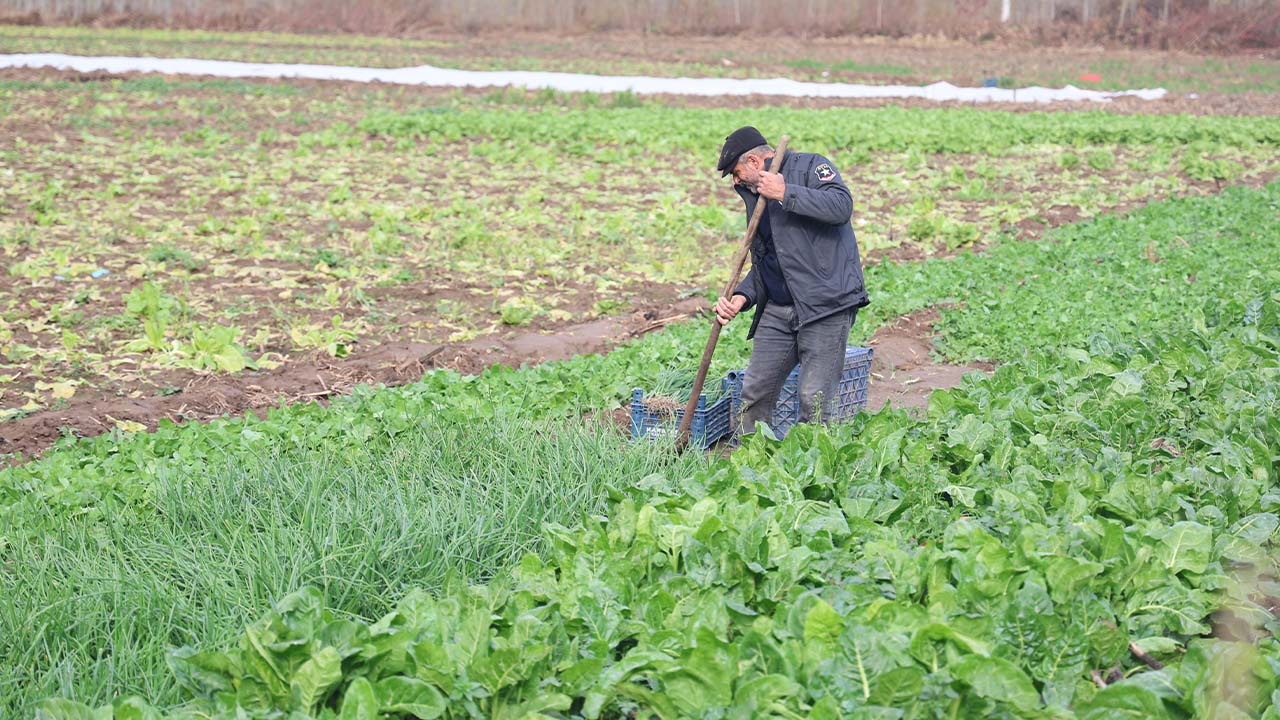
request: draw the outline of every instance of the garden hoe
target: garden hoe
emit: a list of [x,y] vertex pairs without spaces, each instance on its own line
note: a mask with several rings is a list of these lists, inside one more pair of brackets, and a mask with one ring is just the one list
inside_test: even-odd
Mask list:
[[[717,317],[713,312],[711,320],[711,330],[677,433],[677,449],[683,451],[688,446],[692,421],[718,339],[723,326],[718,321]],[[730,278],[723,293],[723,297],[730,298],[740,279],[745,262],[751,248],[766,202],[763,197],[756,204],[748,223],[743,243],[735,255]],[[781,172],[789,136],[782,135],[770,168],[770,172]],[[733,424],[738,420],[734,417]]]

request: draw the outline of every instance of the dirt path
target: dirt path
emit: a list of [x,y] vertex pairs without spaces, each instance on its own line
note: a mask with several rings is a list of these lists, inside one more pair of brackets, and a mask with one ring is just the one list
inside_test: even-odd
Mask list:
[[166,378],[174,392],[163,396],[120,397],[102,388],[87,388],[63,405],[0,424],[0,454],[21,453],[28,459],[39,455],[65,434],[88,438],[111,430],[119,423],[139,423],[152,431],[162,419],[181,422],[210,420],[226,414],[259,413],[283,403],[319,401],[346,394],[359,384],[401,385],[417,381],[428,371],[445,368],[473,375],[496,363],[514,367],[570,358],[578,355],[607,352],[618,345],[710,309],[703,298],[690,298],[679,302],[648,307],[626,315],[564,326],[554,331],[485,336],[466,342],[437,344],[397,341],[384,343],[341,359],[320,357],[291,361],[270,371],[222,375],[176,372]]
[[[37,456],[66,434],[89,437],[110,431],[118,423],[138,423],[153,431],[162,419],[176,422],[207,421],[227,414],[262,413],[275,406],[299,402],[325,402],[334,396],[348,394],[359,384],[397,386],[417,381],[428,371],[445,368],[473,375],[494,364],[516,366],[568,359],[576,355],[607,352],[622,343],[710,310],[707,301],[699,298],[641,310],[627,316],[574,324],[549,333],[523,333],[511,337],[489,336],[462,343],[389,342],[342,359],[320,358],[291,362],[271,371],[224,375],[176,374],[170,378],[176,392],[166,396],[122,398],[100,389],[79,394],[65,406],[0,424],[0,453],[20,453],[28,459]],[[922,410],[933,390],[955,388],[967,372],[993,370],[990,364],[951,365],[937,362],[931,357],[937,309],[929,308],[902,317],[876,331],[867,345],[875,349],[869,392],[868,410],[875,411],[887,405],[893,409]],[[614,413],[619,424],[629,423],[629,415],[622,411]]]
[[995,367],[988,363],[973,363],[966,365],[954,365],[936,362],[932,355],[935,333],[933,325],[940,317],[938,309],[931,307],[901,317],[877,330],[867,344],[875,350],[870,375],[868,409],[875,412],[887,403],[891,408],[920,411],[927,407],[929,395],[936,389],[948,389],[958,386],[965,374],[976,371],[990,373]]

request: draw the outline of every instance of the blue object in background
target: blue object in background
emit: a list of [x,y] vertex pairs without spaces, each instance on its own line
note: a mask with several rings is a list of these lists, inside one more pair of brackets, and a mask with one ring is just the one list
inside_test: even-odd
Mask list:
[[[873,349],[849,345],[846,349],[844,368],[838,386],[833,421],[837,422],[848,419],[867,406],[869,387],[869,370],[874,353]],[[789,375],[781,391],[770,426],[778,438],[783,438],[799,418],[799,400],[798,396],[799,370],[798,365]],[[739,386],[736,394],[739,398],[742,392]]]
[[109,271],[105,269],[100,268],[95,270],[91,273],[91,278],[97,279],[105,276],[109,274]]
[[[741,371],[731,371],[721,382],[721,398],[713,403],[708,403],[705,393],[699,396],[690,428],[690,442],[704,449],[711,447],[718,440],[734,432],[741,393]],[[637,388],[633,391],[631,410],[631,438],[676,438],[676,432],[685,412],[684,408],[679,408],[670,413],[652,409],[645,405],[643,389]]]
[[983,83],[983,87],[991,88],[998,87],[999,82],[999,78],[984,78]]

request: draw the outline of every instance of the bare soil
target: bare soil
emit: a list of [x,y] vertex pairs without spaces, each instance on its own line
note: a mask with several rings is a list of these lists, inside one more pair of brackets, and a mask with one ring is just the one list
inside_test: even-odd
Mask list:
[[[135,398],[117,396],[101,388],[79,393],[63,408],[44,411],[0,424],[0,453],[20,453],[27,459],[37,456],[65,434],[88,438],[111,430],[117,421],[135,421],[153,430],[161,419],[182,422],[210,420],[224,415],[251,412],[260,415],[272,407],[299,402],[325,402],[362,384],[394,386],[415,382],[430,370],[445,368],[473,375],[494,364],[516,366],[566,359],[580,354],[605,353],[619,344],[709,310],[707,301],[697,298],[637,311],[627,316],[571,325],[549,333],[527,332],[512,337],[490,336],[463,343],[389,342],[342,359],[319,357],[287,363],[277,369],[231,376],[175,372],[163,379],[180,390],[171,395]],[[934,323],[940,317],[937,308],[928,308],[902,317],[876,331],[867,344],[875,351],[870,373],[868,409],[874,412],[885,407],[921,412],[933,390],[957,387],[967,372],[990,372],[995,367],[986,363],[955,365],[937,362],[933,356]],[[631,421],[624,408],[600,416],[621,429]]]
[[0,424],[0,455],[19,452],[27,459],[35,457],[64,435],[91,437],[113,429],[117,420],[142,423],[151,431],[164,418],[176,422],[203,421],[247,411],[262,414],[271,407],[298,402],[322,402],[362,384],[395,386],[418,381],[427,371],[445,368],[472,375],[498,363],[512,367],[571,358],[580,354],[605,353],[617,345],[710,309],[703,298],[691,298],[677,302],[652,306],[627,315],[564,326],[552,332],[526,332],[509,336],[492,335],[461,343],[387,342],[341,359],[316,356],[286,363],[272,371],[247,371],[234,376],[173,372],[162,379],[178,392],[162,396],[130,397],[117,395],[103,388],[88,387],[63,405]]
[[966,365],[955,365],[937,362],[933,354],[934,324],[940,316],[937,308],[931,307],[900,317],[892,323],[879,328],[867,343],[874,351],[870,374],[868,409],[875,411],[884,407],[920,411],[927,407],[929,397],[934,390],[952,388],[959,385],[964,375],[973,372],[990,373],[995,367],[988,363],[973,363]]

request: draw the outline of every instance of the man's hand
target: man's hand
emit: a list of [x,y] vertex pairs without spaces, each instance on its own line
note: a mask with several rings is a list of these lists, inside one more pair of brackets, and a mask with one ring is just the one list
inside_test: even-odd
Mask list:
[[735,294],[731,300],[720,296],[715,306],[715,311],[717,319],[721,326],[727,325],[741,310],[745,305],[748,299],[743,295],[739,294]]
[[779,173],[773,173],[765,171],[761,171],[757,185],[757,193],[763,198],[780,201],[785,198],[786,185],[785,181]]

